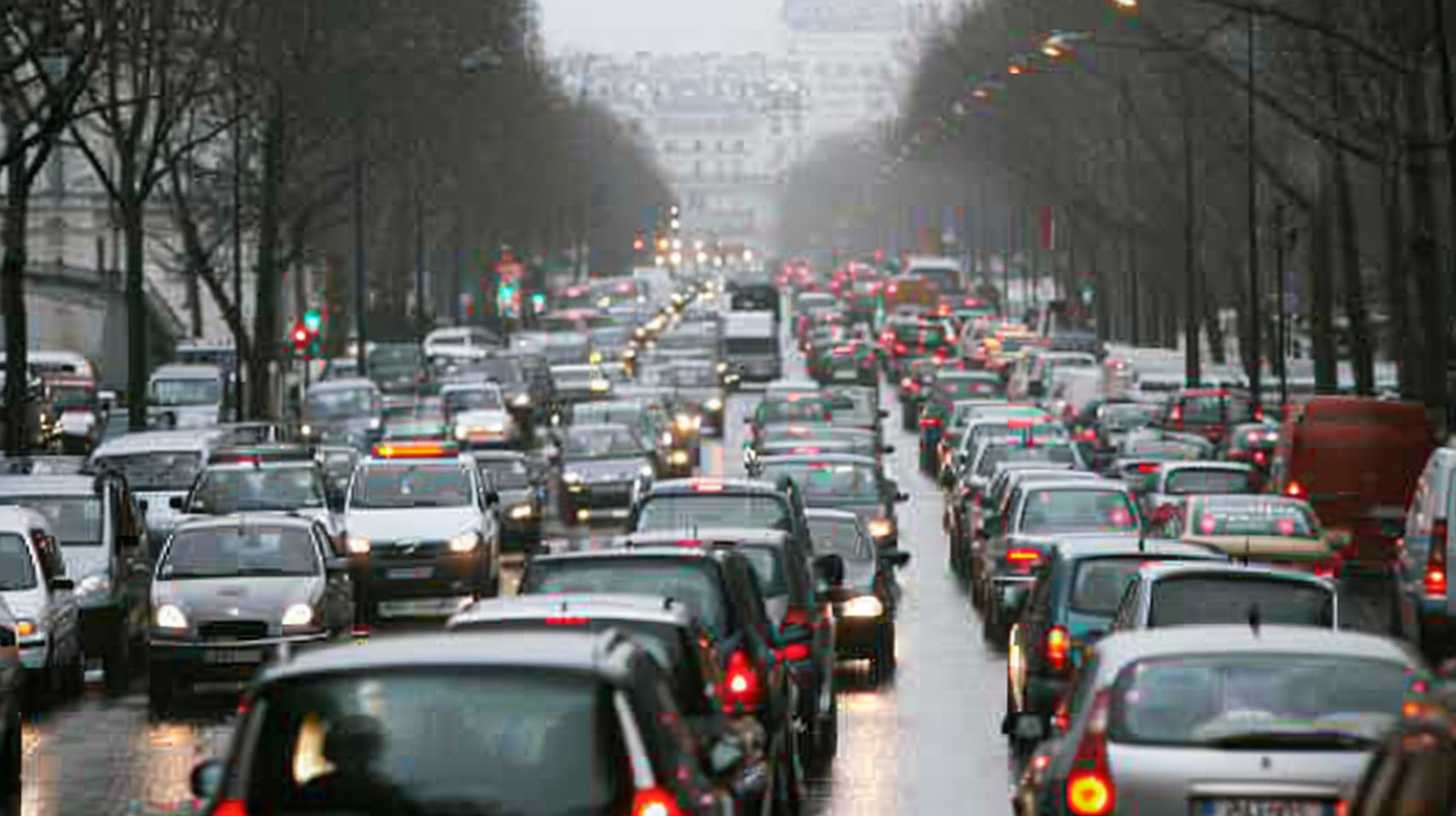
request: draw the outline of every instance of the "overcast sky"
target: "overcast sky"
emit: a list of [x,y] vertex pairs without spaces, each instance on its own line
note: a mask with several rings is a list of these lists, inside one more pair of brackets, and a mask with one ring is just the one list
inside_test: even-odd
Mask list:
[[628,53],[639,51],[668,52],[718,51],[737,52],[773,50],[779,30],[778,13],[783,0],[539,0],[543,11],[545,44],[548,51],[553,53],[565,50]]

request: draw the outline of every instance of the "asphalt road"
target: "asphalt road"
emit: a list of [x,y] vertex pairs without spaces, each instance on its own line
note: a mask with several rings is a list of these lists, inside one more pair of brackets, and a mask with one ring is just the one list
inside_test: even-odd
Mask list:
[[[888,441],[895,445],[892,472],[912,499],[901,507],[901,546],[914,554],[902,575],[904,591],[898,626],[899,671],[887,686],[872,687],[862,666],[847,663],[839,673],[840,752],[827,777],[811,780],[812,813],[825,814],[953,813],[970,807],[995,813],[1005,806],[1008,781],[1007,754],[998,730],[1004,692],[1005,657],[987,650],[972,623],[969,603],[947,571],[938,492],[915,468],[916,441],[899,430],[897,407],[887,404],[893,415],[886,424]],[[197,761],[226,752],[234,699],[227,697],[199,701],[169,719],[153,719],[148,714],[143,684],[119,699],[104,695],[94,672],[82,697],[38,716],[26,727],[22,813],[27,816],[189,813],[188,773]],[[757,399],[749,392],[730,400],[726,439],[704,444],[702,471],[711,474],[741,473],[742,418]],[[803,372],[796,359],[789,371]]]

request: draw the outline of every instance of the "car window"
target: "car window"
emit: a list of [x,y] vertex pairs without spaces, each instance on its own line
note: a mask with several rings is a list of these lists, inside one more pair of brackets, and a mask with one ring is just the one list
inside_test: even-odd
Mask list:
[[110,455],[98,458],[96,468],[99,472],[121,474],[133,491],[183,491],[191,487],[201,468],[202,458],[200,453],[193,451],[160,451],[154,452],[120,455]]
[[515,489],[522,489],[530,486],[530,472],[524,461],[515,459],[502,459],[498,460],[483,460],[478,463],[481,470],[488,472],[494,480],[498,489],[506,490]]
[[1111,616],[1116,612],[1128,588],[1129,582],[1134,580],[1143,563],[1142,559],[1126,558],[1101,558],[1097,559],[1084,559],[1078,562],[1069,605],[1073,611],[1100,616]]
[[34,588],[37,584],[36,570],[29,543],[22,536],[11,533],[0,533],[0,591],[10,591]]
[[674,599],[686,605],[703,624],[717,635],[722,635],[730,620],[717,577],[705,566],[693,558],[609,558],[543,560],[532,563],[524,576],[520,590],[522,594],[577,593],[652,595]]
[[158,567],[157,580],[200,579],[243,576],[299,576],[318,575],[320,568],[317,549],[307,528],[223,527],[208,527],[203,529],[182,531],[173,536]]
[[1153,584],[1148,626],[1156,628],[1185,625],[1244,624],[1254,618],[1266,624],[1301,625],[1329,628],[1334,625],[1334,595],[1328,589],[1308,582],[1248,577],[1178,576],[1164,579]]
[[975,475],[982,479],[990,477],[998,465],[1005,462],[1047,462],[1061,464],[1079,464],[1073,447],[1066,445],[1045,445],[1027,446],[1019,445],[989,445],[984,448],[975,466]]
[[1310,511],[1301,504],[1281,502],[1256,501],[1239,504],[1205,501],[1200,503],[1192,518],[1196,534],[1208,536],[1272,536],[1306,538],[1319,538],[1318,525]]
[[309,677],[272,687],[263,696],[247,796],[249,813],[510,813],[514,814],[603,813],[630,795],[631,783],[610,689],[589,674],[561,671],[486,670],[419,670]]
[[470,505],[474,502],[470,477],[460,466],[452,464],[418,464],[371,465],[361,470],[353,482],[350,498],[350,509],[378,509],[420,507],[446,507]]
[[643,446],[640,440],[626,428],[612,428],[593,427],[569,430],[563,442],[563,455],[569,459],[587,459],[637,455],[642,453]]
[[0,505],[22,505],[39,512],[46,517],[48,525],[63,547],[80,546],[98,546],[102,543],[103,527],[103,508],[100,496],[36,496],[6,495],[0,497]]
[[787,595],[789,590],[785,575],[784,548],[772,546],[750,546],[739,546],[738,551],[744,556],[758,577],[762,593],[765,597],[774,598]]
[[858,521],[850,520],[811,518],[809,522],[810,533],[817,553],[837,553],[847,561],[867,562],[873,560],[875,556],[872,545],[864,535]]
[[816,462],[797,462],[793,463],[771,463],[764,466],[765,481],[775,481],[780,477],[786,475],[793,479],[810,505],[823,501],[846,502],[877,502],[881,500],[878,468],[871,464]]
[[1030,534],[1066,532],[1107,532],[1136,530],[1138,525],[1136,510],[1123,492],[1105,490],[1049,489],[1029,492],[1021,510],[1018,528],[1020,532]]
[[221,401],[221,384],[217,379],[185,378],[183,379],[158,379],[151,382],[148,389],[148,400],[152,405],[167,406],[210,405]]
[[1249,472],[1224,469],[1179,468],[1167,477],[1164,492],[1175,495],[1198,494],[1242,494],[1254,492]]
[[792,532],[792,526],[787,499],[780,496],[756,493],[750,494],[709,494],[685,493],[681,494],[663,494],[650,496],[643,504],[637,520],[635,531],[683,530],[695,527],[731,527],[764,528]]
[[379,410],[378,400],[373,390],[366,387],[357,388],[333,388],[310,391],[306,398],[303,411],[305,417],[314,419],[352,417],[368,415]]

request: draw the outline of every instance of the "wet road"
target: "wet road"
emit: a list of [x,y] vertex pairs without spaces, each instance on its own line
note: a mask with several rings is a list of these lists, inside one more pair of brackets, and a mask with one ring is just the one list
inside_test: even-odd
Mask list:
[[[988,650],[971,624],[969,603],[947,570],[938,490],[915,467],[915,437],[901,432],[891,393],[885,440],[894,445],[892,474],[912,497],[901,509],[901,546],[914,554],[911,562],[902,572],[903,598],[898,625],[899,670],[890,684],[872,688],[862,667],[850,663],[839,672],[840,752],[828,776],[810,781],[813,814],[953,813],[971,808],[1004,813],[1008,780],[1006,747],[998,732],[1004,693],[1005,658]],[[171,719],[150,719],[142,684],[120,699],[104,696],[94,673],[83,697],[39,716],[26,728],[22,813],[27,816],[188,813],[187,774],[198,760],[224,753],[230,733],[232,699],[206,701]],[[703,471],[712,474],[741,473],[742,418],[757,399],[751,392],[733,397],[728,406],[727,438],[703,445]],[[795,359],[788,372],[802,374],[802,365]]]

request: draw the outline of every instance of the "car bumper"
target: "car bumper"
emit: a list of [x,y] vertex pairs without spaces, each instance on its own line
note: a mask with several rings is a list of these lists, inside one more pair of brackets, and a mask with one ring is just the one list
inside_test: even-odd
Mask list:
[[49,649],[48,639],[44,634],[36,637],[19,640],[18,649],[21,666],[28,671],[39,671],[46,668]]
[[856,617],[839,617],[837,612],[835,639],[836,655],[842,659],[850,659],[870,657],[875,653],[880,627],[887,621],[884,615],[874,618]]
[[160,636],[149,637],[148,643],[150,664],[195,677],[214,675],[224,677],[239,674],[243,668],[250,672],[260,665],[280,657],[286,652],[315,648],[328,642],[331,636],[326,631],[242,641],[219,641],[175,640]]
[[474,555],[420,560],[371,558],[363,563],[362,601],[370,603],[404,600],[452,598],[475,595],[485,586],[488,570],[479,550]]
[[608,511],[615,509],[627,509],[631,505],[633,483],[600,482],[572,485],[566,490],[570,505],[577,510]]

